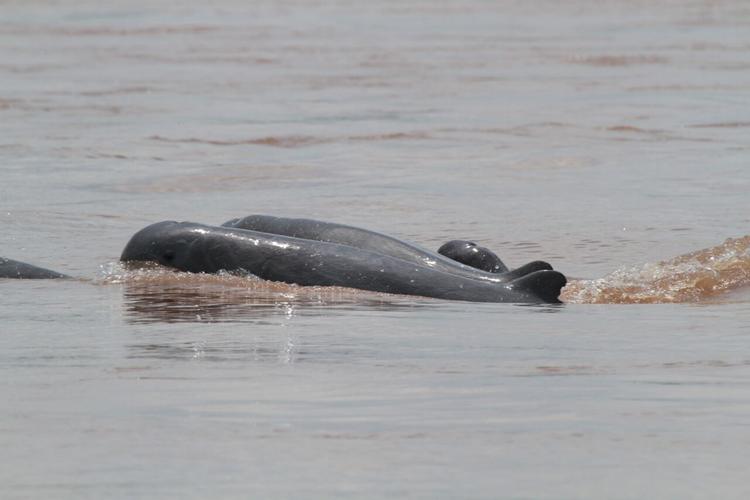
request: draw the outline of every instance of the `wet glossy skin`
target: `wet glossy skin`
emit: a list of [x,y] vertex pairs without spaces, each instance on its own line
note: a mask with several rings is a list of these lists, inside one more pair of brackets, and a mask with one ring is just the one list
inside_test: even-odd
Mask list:
[[495,254],[483,247],[478,247],[470,242],[455,240],[442,246],[441,250],[447,248],[446,253],[436,253],[387,235],[356,227],[309,219],[276,217],[267,215],[252,215],[228,221],[223,226],[250,230],[324,242],[337,243],[375,252],[411,262],[453,275],[493,282],[505,282],[513,280],[531,272],[542,270],[552,270],[552,266],[542,261],[534,261],[510,272]]
[[566,283],[565,277],[558,272],[544,269],[502,283],[461,276],[382,253],[347,245],[235,228],[209,226],[185,222],[164,221],[147,227],[135,234],[125,248],[121,257],[122,261],[152,261],[184,271],[212,273],[224,270],[246,272],[263,279],[310,286],[340,286],[380,292],[423,296],[446,299],[485,302],[558,302],[559,291]]
[[438,253],[458,262],[483,271],[491,273],[505,273],[509,270],[496,254],[485,247],[479,246],[474,242],[462,240],[452,240],[444,244],[438,249]]

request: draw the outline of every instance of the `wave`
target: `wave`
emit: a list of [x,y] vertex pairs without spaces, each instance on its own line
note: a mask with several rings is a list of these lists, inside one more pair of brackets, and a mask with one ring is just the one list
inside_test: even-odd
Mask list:
[[373,141],[421,140],[430,138],[429,134],[422,132],[391,132],[387,133],[359,135],[351,135],[339,137],[320,137],[303,135],[271,136],[257,138],[239,139],[211,139],[194,137],[184,138],[172,138],[156,135],[148,137],[149,140],[172,143],[189,143],[204,144],[216,146],[259,145],[283,148],[294,148],[344,141],[360,142]]
[[611,67],[628,66],[650,64],[665,64],[669,62],[667,58],[659,56],[649,55],[606,55],[586,56],[578,55],[567,58],[567,62],[575,64],[580,64],[598,67]]
[[319,138],[310,136],[295,135],[283,136],[271,136],[258,138],[229,140],[199,138],[195,137],[174,139],[165,137],[158,135],[149,136],[150,140],[175,143],[193,143],[220,146],[255,145],[261,145],[278,147],[283,148],[292,148],[324,143],[329,141],[323,138]]
[[666,261],[633,267],[622,268],[600,279],[571,281],[562,291],[561,298],[564,302],[573,303],[606,304],[682,303],[705,301],[743,287],[750,286],[750,235],[734,239],[730,238],[720,245],[682,255]]

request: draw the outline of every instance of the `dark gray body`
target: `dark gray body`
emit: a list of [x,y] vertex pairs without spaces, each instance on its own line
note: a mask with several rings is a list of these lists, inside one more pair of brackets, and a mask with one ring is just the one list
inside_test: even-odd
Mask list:
[[438,253],[453,260],[474,268],[494,274],[503,273],[507,273],[509,270],[496,254],[485,247],[480,246],[473,242],[462,240],[453,240],[444,244],[438,249]]
[[[493,282],[508,282],[535,271],[553,269],[547,262],[534,261],[510,272],[496,255],[486,249],[496,260],[503,269],[496,272],[489,272],[455,260],[450,256],[446,257],[387,235],[356,227],[309,219],[279,217],[264,215],[251,215],[246,217],[225,222],[224,226],[298,238],[345,245],[397,258],[446,273],[478,280]],[[468,252],[454,252],[457,256]]]
[[422,264],[354,246],[228,227],[217,227],[185,222],[164,221],[147,227],[135,234],[126,246],[121,257],[122,261],[152,261],[184,271],[214,273],[222,270],[246,272],[263,279],[309,286],[340,286],[380,292],[423,296],[445,299],[484,302],[499,302],[556,303],[561,289],[567,281],[561,273],[545,269],[502,283],[462,276]]
[[47,279],[70,278],[63,274],[53,271],[3,257],[0,257],[0,278],[25,279]]

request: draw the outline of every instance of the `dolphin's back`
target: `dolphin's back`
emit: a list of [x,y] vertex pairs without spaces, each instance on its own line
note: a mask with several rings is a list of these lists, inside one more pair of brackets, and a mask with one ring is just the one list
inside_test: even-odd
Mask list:
[[2,257],[0,257],[0,278],[21,279],[50,279],[69,278],[66,275],[50,270],[42,268],[18,261]]
[[[357,227],[303,218],[288,218],[257,214],[225,222],[222,226],[255,231],[303,239],[345,245],[390,256],[455,275],[493,282],[506,281],[515,277],[497,273],[487,272],[405,241],[380,233]],[[509,270],[501,263],[504,273]]]

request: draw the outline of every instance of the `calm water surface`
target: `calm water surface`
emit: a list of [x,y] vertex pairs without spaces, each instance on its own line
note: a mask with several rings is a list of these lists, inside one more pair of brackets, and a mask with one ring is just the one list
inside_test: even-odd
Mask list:
[[[1,281],[0,333],[0,498],[316,498],[357,497],[569,499],[574,498],[747,498],[750,436],[750,258],[746,235],[750,234],[750,9],[745,2],[493,2],[215,2],[73,2],[0,1],[0,255],[43,265],[81,278],[70,282]],[[688,303],[530,306],[461,303],[365,293],[126,272],[115,263],[130,235],[148,223],[171,218],[212,224],[252,213],[314,217],[376,229],[435,249],[447,239],[470,238],[496,250],[510,266],[542,258],[573,278],[593,280],[586,293],[639,279],[667,303],[675,281],[704,290],[708,273],[711,291]],[[660,261],[712,246],[691,260]]]

